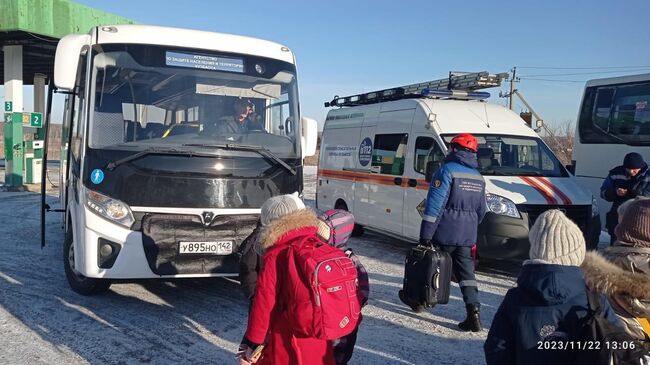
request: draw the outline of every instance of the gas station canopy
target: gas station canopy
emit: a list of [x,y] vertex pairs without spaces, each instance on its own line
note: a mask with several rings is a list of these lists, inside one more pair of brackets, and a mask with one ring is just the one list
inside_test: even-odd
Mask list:
[[[98,25],[123,24],[134,24],[135,21],[66,0],[0,0],[0,46],[21,45],[23,46],[23,83],[32,85],[35,74],[51,75],[53,71],[55,49],[59,39],[70,33],[88,33],[91,28]],[[0,49],[0,80],[5,80],[4,53],[1,46]]]

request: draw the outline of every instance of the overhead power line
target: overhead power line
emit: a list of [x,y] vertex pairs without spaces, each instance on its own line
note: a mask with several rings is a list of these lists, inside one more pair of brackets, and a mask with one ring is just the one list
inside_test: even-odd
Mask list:
[[520,77],[534,77],[557,76],[568,76],[583,75],[600,74],[617,73],[650,70],[650,67],[646,67],[644,68],[631,69],[612,71],[603,71],[589,72],[567,73],[544,74],[540,74],[526,75]]
[[558,67],[536,66],[517,66],[518,68],[535,69],[543,69],[566,70],[584,70],[607,69],[625,69],[646,68],[650,68],[650,65],[644,65],[640,66],[612,66],[590,67]]
[[575,83],[584,83],[588,81],[589,80],[573,80],[553,79],[535,78],[521,77],[519,78],[522,80],[530,80],[539,81],[556,82]]

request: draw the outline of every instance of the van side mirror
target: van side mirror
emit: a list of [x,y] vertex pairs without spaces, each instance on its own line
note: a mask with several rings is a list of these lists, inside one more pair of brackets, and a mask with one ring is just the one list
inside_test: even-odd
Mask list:
[[565,167],[569,173],[572,173],[570,174],[575,175],[575,165],[573,164],[567,164],[569,165],[565,165]]
[[55,56],[54,71],[54,84],[59,90],[72,91],[75,86],[77,73],[77,69],[81,52],[84,46],[90,45],[91,41],[90,35],[86,34],[82,35],[76,34],[70,34],[62,38],[57,45]]
[[430,182],[431,182],[433,174],[439,169],[441,165],[440,162],[429,161],[426,165],[425,174],[425,181]]

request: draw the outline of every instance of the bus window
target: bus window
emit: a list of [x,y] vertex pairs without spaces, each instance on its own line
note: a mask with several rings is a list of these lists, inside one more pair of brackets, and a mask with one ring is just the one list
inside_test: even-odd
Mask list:
[[591,87],[586,89],[582,107],[578,122],[578,130],[581,143],[616,143],[639,144],[650,144],[650,82],[642,83]]

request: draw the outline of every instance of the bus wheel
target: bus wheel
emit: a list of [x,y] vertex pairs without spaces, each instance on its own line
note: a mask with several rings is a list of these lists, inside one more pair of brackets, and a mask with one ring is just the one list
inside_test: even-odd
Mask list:
[[[365,231],[363,226],[360,225],[355,223],[353,230],[351,234],[352,237],[359,237],[363,235]],[[349,211],[347,205],[344,201],[339,199],[336,203],[335,205],[335,209],[341,209],[347,211]]]
[[68,228],[65,237],[63,253],[64,268],[67,280],[71,288],[77,293],[83,295],[92,295],[101,293],[107,291],[111,284],[109,280],[101,279],[87,278],[75,269],[74,250],[72,229]]

